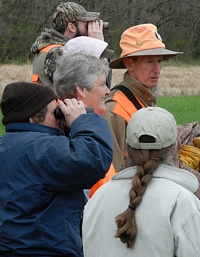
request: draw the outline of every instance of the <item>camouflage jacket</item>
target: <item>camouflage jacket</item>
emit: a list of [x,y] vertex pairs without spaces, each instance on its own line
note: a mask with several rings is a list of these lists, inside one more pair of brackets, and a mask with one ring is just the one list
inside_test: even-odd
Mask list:
[[[44,30],[34,43],[31,48],[31,52],[34,54],[36,59],[38,55],[42,49],[50,45],[55,44],[65,45],[68,40],[66,37],[65,37],[60,33],[53,29],[49,29],[45,28]],[[53,74],[56,68],[56,61],[62,54],[62,46],[58,46],[53,48],[49,51],[45,57],[44,64],[44,71],[48,78],[51,82],[52,84],[53,78]]]
[[[38,74],[40,78],[39,82],[45,81],[45,84],[50,84],[48,85],[53,86],[53,75],[56,68],[56,60],[62,55],[62,51],[63,47],[68,41],[69,39],[65,37],[60,33],[53,29],[49,29],[45,28],[44,30],[34,43],[31,48],[31,52],[35,55],[33,63],[33,75],[36,71],[36,74]],[[115,51],[107,48],[106,48],[101,57],[105,58],[109,61],[114,52]],[[56,45],[54,44],[59,44],[63,46],[57,46],[53,48],[47,53],[42,53],[42,57],[41,54],[41,50],[50,45]],[[106,82],[107,85],[110,89],[112,77],[112,71],[113,70],[109,69],[109,73],[107,77]]]

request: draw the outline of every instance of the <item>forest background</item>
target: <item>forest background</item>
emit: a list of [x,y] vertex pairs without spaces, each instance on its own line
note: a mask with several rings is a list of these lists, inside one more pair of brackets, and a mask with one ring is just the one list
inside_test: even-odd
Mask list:
[[[110,23],[108,31],[105,31],[105,39],[108,43],[110,48],[115,50],[114,58],[118,57],[121,52],[119,45],[120,36],[125,29],[132,26],[143,23],[153,23],[158,27],[158,31],[162,38],[167,48],[176,51],[181,51],[185,53],[178,57],[178,60],[187,63],[198,63],[200,56],[200,2],[199,0],[194,0],[190,1],[186,0],[125,0],[75,0],[74,2],[81,4],[86,10],[100,12],[100,18]],[[30,51],[31,46],[35,40],[40,34],[44,28],[51,28],[53,25],[52,20],[53,14],[57,5],[65,1],[59,0],[0,0],[0,29],[1,33],[0,40],[0,63],[9,63],[18,62],[22,63],[33,58]]]

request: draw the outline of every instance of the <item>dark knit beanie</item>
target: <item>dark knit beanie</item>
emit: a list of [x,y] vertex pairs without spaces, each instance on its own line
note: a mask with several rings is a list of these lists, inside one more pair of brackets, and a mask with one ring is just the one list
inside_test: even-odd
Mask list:
[[5,126],[7,123],[18,122],[23,122],[28,120],[32,116],[44,107],[53,100],[58,98],[55,93],[50,87],[39,84],[24,82],[18,82],[14,83],[8,84],[5,88],[3,92],[1,103],[1,109],[4,116],[2,122]]

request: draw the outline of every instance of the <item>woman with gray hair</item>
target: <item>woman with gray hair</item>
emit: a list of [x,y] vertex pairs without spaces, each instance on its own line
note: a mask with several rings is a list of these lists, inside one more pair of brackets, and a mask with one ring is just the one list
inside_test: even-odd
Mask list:
[[[54,86],[58,96],[62,100],[68,98],[74,98],[78,100],[82,100],[86,107],[92,107],[97,114],[102,115],[106,111],[105,102],[105,97],[110,94],[110,91],[106,84],[106,78],[108,74],[108,69],[109,69],[107,61],[99,58],[93,54],[89,54],[85,52],[76,52],[71,54],[63,54],[62,59],[61,58],[54,75]],[[110,168],[106,174],[105,178],[98,181],[90,190],[87,197],[91,198],[95,191],[101,186],[110,180],[113,175],[115,175],[115,170],[112,164],[111,164]]]
[[57,93],[60,99],[71,98],[75,98],[84,102],[86,106],[94,108],[94,112],[98,114],[102,114],[106,111],[105,102],[105,97],[110,94],[110,90],[106,85],[106,78],[108,74],[108,64],[106,60],[97,58],[97,57],[87,53],[83,52],[79,53],[68,54],[64,54],[59,61],[57,68],[54,74],[54,86]]

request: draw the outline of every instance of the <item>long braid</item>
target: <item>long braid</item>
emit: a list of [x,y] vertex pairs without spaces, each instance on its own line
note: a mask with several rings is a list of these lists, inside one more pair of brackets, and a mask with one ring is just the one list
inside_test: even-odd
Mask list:
[[151,180],[153,173],[162,162],[167,159],[171,151],[172,147],[171,145],[170,147],[164,148],[160,150],[139,150],[129,147],[129,155],[132,160],[137,167],[137,171],[133,178],[132,182],[132,186],[129,192],[129,197],[130,199],[128,208],[122,213],[118,215],[115,219],[117,226],[117,230],[115,236],[116,238],[120,238],[121,242],[126,244],[128,249],[134,246],[134,242],[137,234],[137,230],[138,230],[136,221],[135,216],[135,211],[141,202],[144,194],[146,190],[147,186]]

